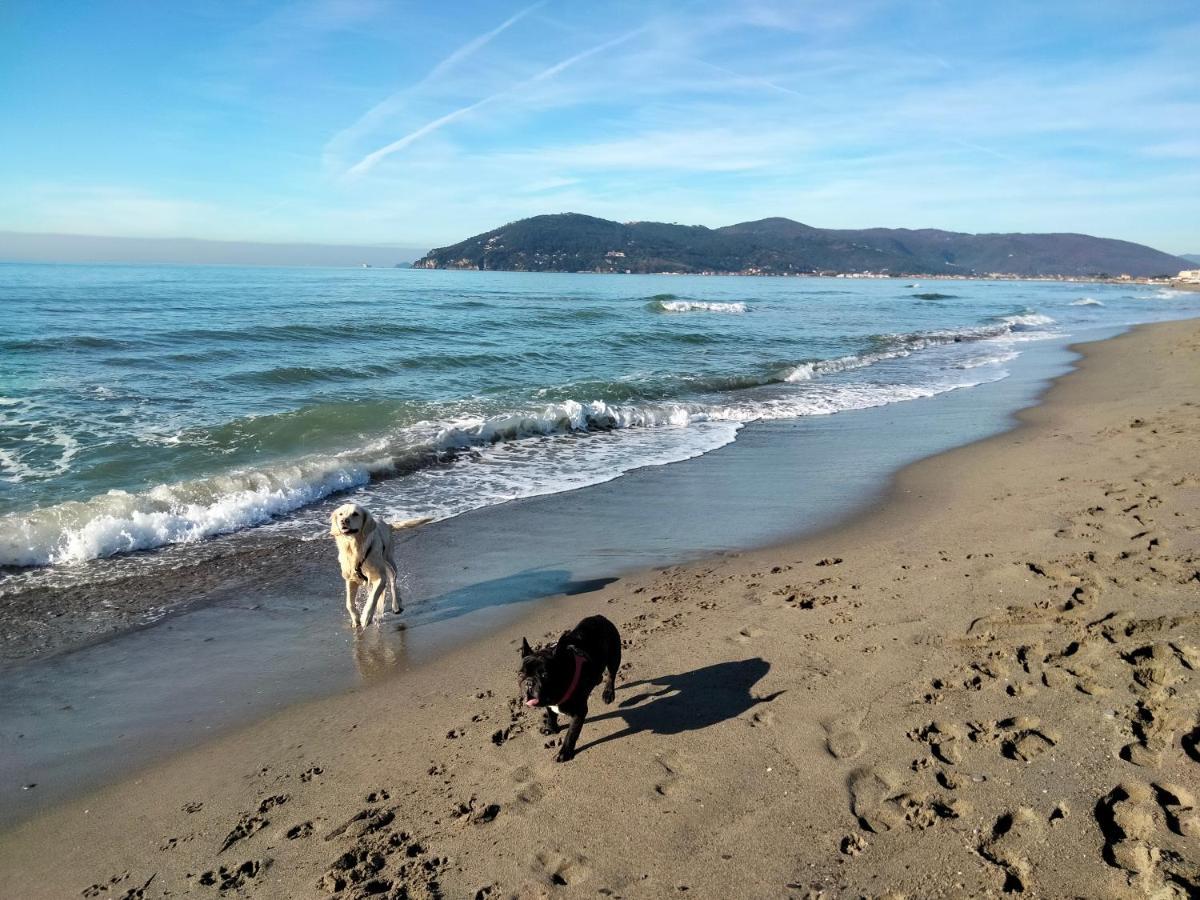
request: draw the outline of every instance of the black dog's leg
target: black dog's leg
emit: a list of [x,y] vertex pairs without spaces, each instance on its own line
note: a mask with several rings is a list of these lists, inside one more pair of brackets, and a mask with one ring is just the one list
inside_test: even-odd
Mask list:
[[551,708],[546,708],[544,712],[543,723],[540,730],[541,733],[546,735],[555,734],[560,730],[557,714]]
[[602,693],[602,699],[604,703],[611,704],[615,698],[615,679],[621,663],[621,647],[619,641],[615,647],[614,651],[609,655],[607,666],[608,675],[607,682]]
[[556,757],[556,762],[564,762],[569,761],[574,757],[576,744],[587,713],[586,705],[579,714],[569,716],[570,720],[566,736],[563,740],[562,745]]

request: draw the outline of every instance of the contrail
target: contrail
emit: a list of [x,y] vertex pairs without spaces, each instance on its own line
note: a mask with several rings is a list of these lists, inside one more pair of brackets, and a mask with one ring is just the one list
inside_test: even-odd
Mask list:
[[397,140],[367,155],[346,172],[346,177],[355,178],[365,174],[383,159],[405,148],[420,138],[437,130],[455,120],[503,95],[494,94],[468,106],[460,108],[432,121]]
[[495,28],[476,37],[462,45],[438,63],[416,84],[397,91],[375,105],[351,125],[334,135],[326,144],[326,150],[337,145],[346,143],[368,132],[381,120],[397,109],[405,98],[423,86],[435,80],[441,75],[477,52],[506,30],[548,2],[548,0],[540,0],[515,13]]
[[346,177],[357,178],[367,173],[385,158],[408,147],[414,142],[473,111],[494,101],[517,92],[527,86],[555,76],[576,63],[627,41],[645,30],[644,26],[576,54],[544,70],[508,89],[490,95],[474,103],[446,114],[426,124],[393,142],[365,156],[346,172]]
[[492,30],[481,35],[463,45],[440,62],[418,83],[417,87],[437,78],[441,74],[476,52],[510,27],[537,9],[545,5],[549,0],[541,0],[521,10]]

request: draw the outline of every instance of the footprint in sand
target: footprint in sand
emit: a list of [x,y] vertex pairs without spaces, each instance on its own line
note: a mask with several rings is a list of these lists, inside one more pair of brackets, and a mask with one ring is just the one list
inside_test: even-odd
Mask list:
[[955,765],[961,762],[964,742],[964,730],[956,724],[934,721],[927,725],[909,732],[908,737],[912,740],[928,745],[934,757],[947,764]]
[[822,726],[826,733],[826,749],[835,758],[841,760],[851,760],[860,755],[867,746],[860,732],[861,724],[865,716],[865,712],[856,714],[833,721],[823,722]]
[[289,828],[285,835],[288,840],[302,839],[311,836],[314,830],[314,826],[312,821],[306,821]]
[[538,802],[545,796],[545,787],[537,780],[535,772],[528,766],[523,765],[514,770],[510,777],[517,787],[515,798],[521,805],[514,808],[517,813],[522,812],[522,808]]
[[532,768],[523,766],[513,769],[511,777],[517,787],[516,798],[520,803],[514,810],[520,814],[524,807],[538,803],[541,798],[546,796],[546,788],[542,787]]
[[768,710],[762,710],[754,712],[748,717],[747,722],[751,727],[770,727],[774,725],[775,719],[774,711]]
[[851,810],[863,828],[878,834],[904,824],[914,830],[923,830],[932,827],[942,820],[958,818],[968,810],[966,804],[959,800],[946,800],[939,796],[906,791],[896,774],[884,769],[860,768],[851,773],[847,781]]
[[748,643],[766,633],[764,629],[751,626],[747,626],[739,630],[730,640],[740,643]]
[[220,892],[236,890],[245,886],[247,882],[254,880],[271,862],[270,858],[260,860],[248,860],[235,867],[222,866],[215,870],[206,871],[198,877],[198,883],[202,886],[216,886]]
[[988,724],[973,723],[969,726],[971,740],[983,746],[999,742],[1000,753],[1006,758],[1017,761],[1030,762],[1058,744],[1062,737],[1054,730],[1043,726],[1038,718],[1021,716],[1011,718]]
[[[365,809],[326,836],[325,841],[347,837],[350,842],[319,879],[316,886],[328,894],[338,894],[348,888],[353,888],[355,898],[376,895],[393,897],[442,896],[437,882],[447,861],[443,857],[430,855],[425,845],[409,833],[395,829],[393,810]],[[393,857],[402,860],[397,866],[390,861]]]
[[244,814],[228,834],[218,852],[223,853],[235,844],[253,835],[265,827],[269,822],[264,816]]
[[678,788],[682,778],[680,765],[675,754],[669,754],[662,756],[656,757],[655,761],[661,770],[661,776],[654,785],[653,791],[656,796],[665,797],[671,796]]
[[125,871],[111,877],[107,883],[96,883],[82,890],[81,895],[87,898],[92,898],[100,896],[131,878],[131,872]]
[[1193,667],[1189,655],[1182,652],[1172,642],[1159,641],[1122,654],[1122,658],[1133,667],[1133,689],[1139,696],[1132,713],[1127,716],[1135,740],[1120,750],[1120,757],[1139,766],[1154,768],[1160,766],[1165,755],[1174,744],[1175,736],[1187,723],[1186,713],[1178,699],[1176,687]]
[[1016,893],[1023,892],[1032,887],[1033,866],[1030,860],[1030,853],[1041,846],[1045,837],[1045,826],[1040,817],[1027,807],[1023,807],[1003,814],[994,823],[990,836],[979,845],[978,851],[983,858],[1001,869],[1004,877],[1002,891],[1006,893]]
[[1194,798],[1189,791],[1177,785],[1158,783],[1150,785],[1138,782],[1127,782],[1119,785],[1097,803],[1094,814],[1105,841],[1103,856],[1109,865],[1124,871],[1131,882],[1148,895],[1159,897],[1194,897],[1200,895],[1200,863],[1193,848],[1200,835],[1200,821],[1197,817]]
[[554,886],[571,886],[583,883],[591,876],[591,870],[587,858],[580,854],[565,855],[552,851],[543,851],[536,854],[530,862],[530,867],[538,878]]
[[1191,760],[1200,764],[1200,725],[1199,725],[1184,736],[1181,743],[1184,751]]

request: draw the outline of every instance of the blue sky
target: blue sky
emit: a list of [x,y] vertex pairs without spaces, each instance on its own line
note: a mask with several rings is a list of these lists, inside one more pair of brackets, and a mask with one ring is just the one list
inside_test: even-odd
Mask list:
[[528,215],[569,210],[623,220],[651,219],[713,226],[778,214],[823,227],[909,226],[974,231],[1078,231],[1144,242],[1171,252],[1200,252],[1200,6],[1194,2],[964,2],[626,2],[456,3],[312,0],[297,2],[9,2],[0,12],[0,229],[216,239],[441,245]]

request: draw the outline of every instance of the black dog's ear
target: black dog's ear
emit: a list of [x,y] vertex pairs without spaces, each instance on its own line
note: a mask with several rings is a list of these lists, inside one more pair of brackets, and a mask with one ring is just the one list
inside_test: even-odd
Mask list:
[[526,639],[523,636],[520,651],[522,658],[524,658],[533,655],[533,651]]

